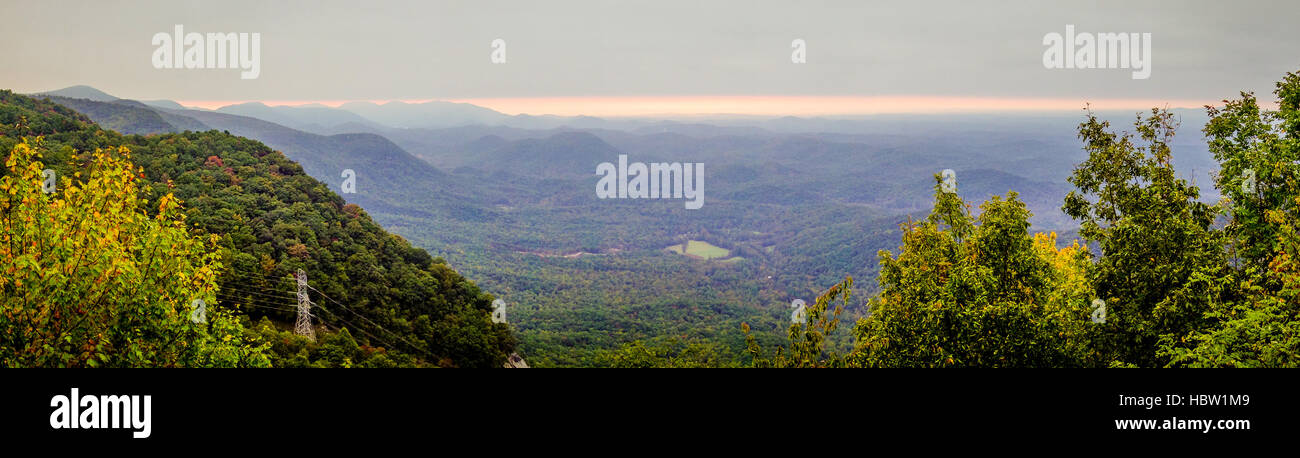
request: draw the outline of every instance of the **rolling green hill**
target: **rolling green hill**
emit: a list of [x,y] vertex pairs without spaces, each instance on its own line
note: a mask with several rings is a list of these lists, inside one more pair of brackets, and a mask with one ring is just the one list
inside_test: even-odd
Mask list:
[[[23,137],[43,136],[46,150],[45,164],[67,178],[82,169],[93,149],[125,145],[151,185],[147,191],[154,196],[172,192],[184,202],[188,225],[195,234],[219,234],[226,271],[219,276],[221,305],[236,306],[252,320],[265,320],[259,331],[274,344],[276,366],[331,365],[431,365],[473,367],[502,367],[515,344],[509,327],[489,321],[491,297],[438,259],[378,226],[361,207],[349,203],[305,172],[302,166],[260,142],[217,131],[172,133],[146,136],[122,134],[99,127],[86,116],[51,102],[0,91],[0,149],[7,151]],[[294,290],[289,283],[290,274],[301,268],[308,274],[316,315],[323,332],[317,343],[304,342],[281,329],[293,320]],[[106,103],[117,110],[109,115],[140,126],[129,117],[155,122],[133,105]]]

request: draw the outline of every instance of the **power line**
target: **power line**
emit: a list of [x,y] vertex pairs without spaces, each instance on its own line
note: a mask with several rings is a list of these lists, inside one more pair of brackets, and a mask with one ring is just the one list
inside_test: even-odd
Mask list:
[[260,296],[264,298],[289,301],[293,301],[293,298],[289,296],[280,294],[273,290],[259,289],[255,287],[248,286],[227,284],[224,288],[219,288],[220,291],[228,293],[240,293]]
[[281,286],[293,283],[293,280],[289,279],[276,279],[253,276],[243,276],[231,275],[223,278],[223,280],[232,281],[236,281],[248,283],[254,283],[264,285]]
[[284,300],[274,300],[252,295],[239,295],[241,294],[225,291],[216,293],[217,295],[242,301],[254,301],[271,305],[278,305],[280,306],[292,304],[292,301]]
[[[309,285],[307,285],[308,288],[316,292],[329,301],[340,306],[349,311],[354,315],[371,324],[377,328],[386,332],[411,346],[411,348],[418,350],[422,348],[399,334],[389,330],[367,318],[363,315],[341,303],[333,299],[324,293]],[[436,356],[430,353],[430,356]]]
[[224,281],[227,287],[217,293],[218,297],[224,301],[234,302],[247,306],[284,312],[294,312],[292,304],[296,299],[287,294],[280,295],[283,290],[267,288],[282,285],[275,282],[285,281],[291,284],[282,284],[287,288],[293,283],[297,283],[299,287],[297,298],[299,319],[295,331],[302,335],[311,334],[310,318],[324,323],[324,318],[310,312],[310,307],[315,306],[325,311],[344,324],[391,348],[400,348],[390,341],[379,337],[360,326],[345,319],[339,314],[316,303],[306,296],[306,290],[310,289],[333,304],[338,306],[371,325],[381,332],[386,333],[407,344],[412,349],[418,351],[422,350],[432,358],[438,358],[434,354],[399,334],[388,329],[348,306],[334,299],[305,281],[305,275],[299,280],[287,277],[278,277],[252,273],[228,272],[232,275],[226,277]]
[[226,274],[237,276],[243,278],[260,278],[272,281],[288,281],[292,282],[294,280],[292,274],[276,275],[270,275],[253,272],[231,271],[227,271]]
[[294,281],[290,279],[267,278],[256,276],[247,276],[230,275],[219,278],[222,283],[236,283],[245,285],[256,286],[260,288],[273,288],[278,290],[285,289],[292,289]]
[[255,304],[253,303],[242,303],[238,306],[245,306],[259,308],[274,310],[284,312],[292,312],[293,310],[289,308],[279,307],[273,307]]
[[[370,333],[363,328],[352,323],[344,319],[336,313],[322,307],[318,304],[313,302],[311,303],[316,306],[321,310],[324,310],[332,315],[339,320],[360,332],[388,346],[388,348],[399,348],[390,342],[380,338]],[[312,314],[311,316],[323,321],[323,319]]]
[[278,304],[293,303],[292,299],[285,297],[276,296],[234,288],[221,288],[216,293],[231,297],[255,299],[266,302]]
[[[340,306],[347,310],[356,316],[376,327],[392,333],[401,339],[401,336],[386,329],[369,319],[364,315],[349,307],[333,299],[324,293],[309,285],[307,287],[318,293],[323,297],[331,302]],[[407,340],[408,344],[414,345]]]
[[295,299],[287,295],[283,296],[272,293],[250,290],[246,287],[241,286],[240,288],[232,287],[225,288],[229,291],[260,296],[264,298],[282,300],[288,302],[293,302]]
[[227,296],[219,294],[217,296],[221,302],[229,304],[254,305],[265,308],[279,310],[292,311],[285,306],[285,304],[275,304],[251,300],[250,299]]

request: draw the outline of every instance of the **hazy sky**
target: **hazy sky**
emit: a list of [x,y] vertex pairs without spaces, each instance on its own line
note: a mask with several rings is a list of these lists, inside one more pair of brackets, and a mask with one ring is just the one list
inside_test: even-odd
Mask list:
[[[546,99],[551,105],[531,104],[535,110],[562,111],[566,100],[585,100],[594,112],[602,102],[634,106],[650,97],[675,96],[663,100],[768,100],[766,96],[798,96],[791,101],[838,103],[842,107],[879,98],[901,101],[919,111],[963,100],[1060,101],[1139,99],[1179,103],[1217,100],[1247,89],[1267,94],[1285,72],[1300,69],[1300,1],[940,1],[840,2],[659,0],[627,2],[511,1],[420,2],[352,1],[0,1],[0,60],[0,87],[27,93],[85,83],[122,98],[196,101],[493,100],[500,107]],[[179,23],[189,32],[256,32],[261,34],[261,74],[256,80],[241,80],[237,70],[155,69],[151,63],[153,34],[171,31]],[[1043,68],[1044,34],[1064,32],[1068,23],[1081,32],[1152,33],[1151,78],[1135,81],[1125,69],[1062,70]],[[791,64],[791,42],[797,38],[807,42],[807,64]],[[492,40],[505,39],[507,63],[492,64]],[[708,111],[719,106],[706,104],[693,109]]]

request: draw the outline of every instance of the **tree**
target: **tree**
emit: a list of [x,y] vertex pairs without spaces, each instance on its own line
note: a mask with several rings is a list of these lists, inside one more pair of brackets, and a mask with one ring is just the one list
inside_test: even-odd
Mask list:
[[1090,280],[1099,298],[1105,301],[1107,316],[1099,349],[1117,364],[1155,367],[1167,365],[1170,359],[1157,353],[1159,343],[1208,325],[1204,314],[1216,304],[1231,299],[1234,280],[1226,264],[1221,231],[1210,228],[1219,210],[1199,201],[1199,189],[1176,177],[1169,144],[1178,124],[1169,110],[1153,109],[1146,118],[1139,114],[1134,125],[1142,144],[1137,144],[1131,132],[1116,133],[1109,130],[1109,122],[1099,121],[1090,110],[1078,129],[1089,158],[1077,166],[1069,180],[1077,189],[1068,193],[1062,210],[1080,222],[1080,235],[1100,246],[1102,253],[1090,272]]
[[837,327],[844,307],[848,305],[853,282],[852,277],[846,277],[845,280],[831,287],[817,298],[813,306],[806,309],[806,323],[791,323],[788,334],[789,348],[777,347],[769,358],[753,336],[747,323],[742,323],[742,329],[746,336],[747,352],[751,355],[753,367],[790,368],[841,367],[845,366],[845,358],[832,352],[827,352],[825,348],[826,339]]
[[8,367],[49,367],[268,366],[264,345],[245,339],[242,324],[216,306],[216,274],[221,268],[216,237],[192,237],[185,226],[180,202],[169,193],[157,200],[155,218],[141,210],[150,203],[140,197],[136,186],[142,172],[133,168],[128,148],[98,149],[90,156],[87,178],[80,182],[81,172],[60,179],[55,194],[42,190],[41,138],[16,144],[6,161],[7,174],[0,179],[0,281],[0,365]]
[[1082,279],[1087,270],[1086,250],[1076,244],[1061,250],[1055,247],[1055,234],[1029,236],[1029,211],[1013,191],[1005,200],[996,195],[981,206],[981,214],[973,219],[966,204],[954,193],[941,190],[941,179],[937,174],[934,211],[924,222],[902,224],[903,244],[897,257],[881,250],[880,294],[871,301],[871,314],[857,323],[854,331],[859,344],[849,358],[851,365],[878,367],[1040,367],[1089,366],[1099,364],[1088,348],[1095,332],[1089,317],[1090,290]]
[[1211,118],[1203,130],[1209,141],[1209,148],[1222,167],[1216,178],[1216,186],[1229,202],[1228,215],[1230,219],[1224,229],[1227,252],[1232,254],[1233,277],[1240,278],[1241,297],[1215,304],[1205,314],[1208,325],[1180,335],[1171,336],[1162,342],[1161,352],[1172,364],[1200,367],[1294,367],[1300,364],[1300,249],[1300,239],[1294,222],[1300,215],[1300,96],[1300,74],[1289,73],[1275,86],[1279,109],[1275,111],[1261,110],[1253,94],[1242,92],[1240,100],[1225,100],[1224,108],[1206,107]]

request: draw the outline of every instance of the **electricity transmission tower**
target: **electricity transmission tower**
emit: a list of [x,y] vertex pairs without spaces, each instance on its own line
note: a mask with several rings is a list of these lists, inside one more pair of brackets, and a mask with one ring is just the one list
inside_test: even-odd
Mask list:
[[296,274],[297,286],[297,298],[298,302],[297,317],[295,328],[295,333],[306,337],[311,340],[315,341],[314,330],[311,323],[310,316],[311,303],[307,291],[308,286],[306,273],[302,269],[298,269]]

